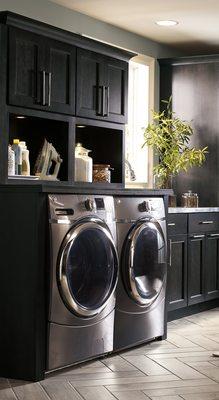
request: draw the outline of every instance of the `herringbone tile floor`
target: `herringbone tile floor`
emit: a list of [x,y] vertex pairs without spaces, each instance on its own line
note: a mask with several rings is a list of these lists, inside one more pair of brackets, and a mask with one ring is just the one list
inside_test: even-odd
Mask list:
[[111,356],[95,361],[48,375],[44,381],[37,383],[0,379],[0,400],[126,400],[206,400],[219,399],[219,359],[212,357],[212,351],[219,350],[219,308],[174,321],[168,324],[168,337],[166,341],[160,342],[154,342]]

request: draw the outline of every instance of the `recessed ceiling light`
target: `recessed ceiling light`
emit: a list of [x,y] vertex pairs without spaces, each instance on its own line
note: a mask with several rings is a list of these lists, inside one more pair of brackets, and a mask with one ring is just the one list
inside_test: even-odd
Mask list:
[[19,115],[21,116],[16,116],[17,119],[25,119],[27,117],[23,116]]
[[160,21],[156,21],[155,23],[160,26],[164,26],[168,27],[170,26],[174,26],[178,24],[179,24],[179,22],[172,20],[158,20]]

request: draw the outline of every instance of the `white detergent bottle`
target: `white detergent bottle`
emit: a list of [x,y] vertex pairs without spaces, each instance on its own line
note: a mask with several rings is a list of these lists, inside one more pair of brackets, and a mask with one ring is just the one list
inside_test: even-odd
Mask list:
[[14,151],[15,155],[15,175],[21,175],[22,167],[22,147],[20,146],[19,139],[14,139],[13,141],[12,150]]
[[29,150],[27,149],[26,142],[22,141],[19,143],[22,148],[22,169],[21,174],[24,176],[29,176],[30,174],[30,169],[29,154]]

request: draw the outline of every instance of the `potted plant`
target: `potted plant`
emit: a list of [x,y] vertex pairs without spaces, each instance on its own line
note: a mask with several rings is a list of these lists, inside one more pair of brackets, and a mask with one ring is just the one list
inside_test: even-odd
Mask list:
[[197,166],[201,166],[205,160],[207,151],[207,147],[200,149],[190,146],[190,139],[193,133],[193,129],[189,123],[178,118],[172,110],[172,96],[167,100],[161,100],[166,105],[165,109],[161,112],[152,111],[153,119],[152,123],[149,124],[144,133],[144,137],[145,141],[143,145],[153,146],[155,152],[159,157],[159,163],[154,166],[154,174],[157,179],[157,187],[162,188],[172,188],[172,178],[181,171],[187,172],[190,167]]

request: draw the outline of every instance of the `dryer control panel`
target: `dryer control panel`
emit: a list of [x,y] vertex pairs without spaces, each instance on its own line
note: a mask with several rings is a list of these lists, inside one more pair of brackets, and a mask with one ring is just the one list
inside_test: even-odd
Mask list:
[[166,218],[165,214],[165,210],[163,198],[158,198],[136,197],[115,197],[114,202],[115,200],[115,213],[117,221],[123,221],[121,220],[133,222],[141,218],[146,217],[153,217],[158,220]]

